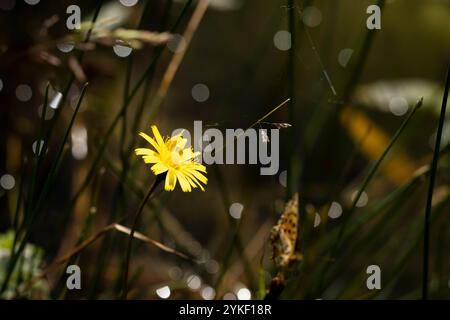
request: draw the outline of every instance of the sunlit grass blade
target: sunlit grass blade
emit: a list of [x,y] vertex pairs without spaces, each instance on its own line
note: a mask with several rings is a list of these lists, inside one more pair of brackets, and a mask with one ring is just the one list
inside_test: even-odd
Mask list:
[[[61,164],[65,147],[75,119],[81,106],[87,86],[85,85],[80,95],[77,105],[63,137],[63,139],[56,154],[54,161],[52,163],[50,171],[45,180],[43,187],[35,204],[31,210],[30,214],[26,221],[22,224],[23,237],[20,241],[19,247],[10,258],[4,280],[0,292],[4,292],[6,289],[17,262],[27,243],[30,235],[30,230],[39,212],[53,185]],[[44,153],[44,150],[40,151]]]
[[345,231],[347,225],[356,208],[356,206],[362,194],[366,189],[377,171],[381,164],[412,118],[416,112],[422,105],[424,99],[420,99],[415,106],[408,115],[394,135],[389,144],[384,151],[377,160],[370,168],[367,175],[361,185],[354,199],[350,208],[346,214],[344,211],[343,219],[338,234],[330,252],[330,256],[326,263],[322,272],[321,280],[319,282],[319,288],[322,288],[327,272],[331,262],[336,254],[339,247],[341,243],[342,237]]

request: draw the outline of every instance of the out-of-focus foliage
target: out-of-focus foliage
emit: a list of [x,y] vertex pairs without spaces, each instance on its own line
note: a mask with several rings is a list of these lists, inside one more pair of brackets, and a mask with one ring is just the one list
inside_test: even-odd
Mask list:
[[[12,298],[48,299],[49,295],[49,288],[47,282],[41,280],[34,285],[32,290],[27,290],[24,297],[19,293],[20,289],[24,287],[29,280],[37,276],[42,272],[42,268],[45,264],[43,259],[44,253],[43,249],[31,244],[27,244],[22,257],[19,262],[19,267],[13,274],[9,283],[7,290],[0,296],[5,299]],[[13,230],[9,230],[8,232],[0,234],[0,283],[2,283],[7,269],[15,234]]]

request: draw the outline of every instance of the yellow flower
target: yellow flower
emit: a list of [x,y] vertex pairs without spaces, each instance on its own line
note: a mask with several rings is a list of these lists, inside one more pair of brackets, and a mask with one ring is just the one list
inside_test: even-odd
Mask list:
[[139,135],[149,142],[154,149],[142,148],[135,149],[136,155],[141,156],[145,163],[153,164],[151,169],[155,175],[166,174],[165,181],[165,190],[170,191],[174,190],[177,180],[183,192],[191,192],[192,189],[198,187],[204,192],[204,188],[200,183],[207,184],[207,178],[202,173],[206,173],[206,167],[195,161],[200,153],[193,151],[191,147],[185,148],[187,139],[183,138],[182,133],[169,138],[164,139],[155,125],[151,126],[154,138],[153,138],[142,132]]

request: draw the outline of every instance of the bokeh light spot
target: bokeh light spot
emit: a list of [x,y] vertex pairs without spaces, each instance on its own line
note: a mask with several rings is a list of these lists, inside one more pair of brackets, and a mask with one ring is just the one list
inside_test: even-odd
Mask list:
[[202,83],[194,85],[191,91],[192,96],[195,101],[200,102],[204,102],[207,100],[208,100],[210,93],[209,88],[204,84],[200,84]]
[[31,5],[35,5],[39,3],[41,1],[39,0],[24,0],[27,4]]
[[238,300],[250,300],[251,298],[251,293],[249,289],[245,288],[242,288],[238,290],[237,295]]
[[343,49],[339,52],[338,59],[339,64],[343,67],[346,67],[348,64],[353,54],[354,50],[349,48],[344,48],[346,49]]
[[165,299],[169,298],[171,293],[171,291],[169,287],[167,286],[166,286],[156,289],[156,293],[160,298]]
[[120,0],[120,3],[125,6],[130,7],[136,5],[138,2],[138,0]]
[[408,103],[406,99],[400,96],[395,96],[389,100],[389,109],[394,115],[399,116],[406,114],[409,108]]
[[230,205],[229,212],[231,216],[235,219],[240,219],[242,214],[243,208],[244,208],[243,204],[237,202]]
[[33,94],[32,90],[30,86],[25,84],[20,84],[16,89],[16,96],[18,100],[22,102],[26,102],[30,100],[31,99]]
[[274,36],[273,41],[276,48],[282,51],[286,51],[290,49],[291,47],[291,34],[289,31],[283,30],[279,30]]
[[342,211],[342,206],[337,202],[332,202],[331,206],[330,207],[328,212],[328,216],[333,219],[339,218],[342,214],[343,210]]
[[[367,205],[368,201],[368,196],[366,192],[362,192],[356,204],[356,207],[363,207]],[[354,201],[358,193],[358,190],[355,190],[352,195],[351,200]]]
[[302,12],[302,20],[306,26],[311,27],[317,27],[322,21],[322,14],[320,10],[316,7],[314,6],[310,6],[305,8]]
[[13,176],[9,174],[4,174],[0,179],[0,183],[1,187],[5,190],[10,190],[14,188],[15,184],[15,180]]
[[118,44],[117,44],[113,46],[113,50],[116,55],[123,58],[128,56],[131,54],[132,50],[130,47]]

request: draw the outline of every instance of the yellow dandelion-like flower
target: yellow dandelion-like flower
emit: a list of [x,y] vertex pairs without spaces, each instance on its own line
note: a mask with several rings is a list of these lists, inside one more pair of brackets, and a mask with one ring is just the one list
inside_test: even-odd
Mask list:
[[206,167],[195,161],[201,152],[194,152],[191,147],[185,148],[187,141],[180,133],[170,138],[163,139],[157,127],[154,125],[151,127],[154,138],[153,138],[142,132],[139,135],[150,143],[154,150],[147,148],[139,148],[135,149],[136,155],[141,156],[145,163],[152,164],[151,169],[155,175],[166,174],[165,181],[165,190],[170,191],[174,190],[178,180],[183,192],[191,192],[192,189],[199,187],[203,192],[204,189],[201,183],[207,185],[207,177],[201,173],[206,173]]

